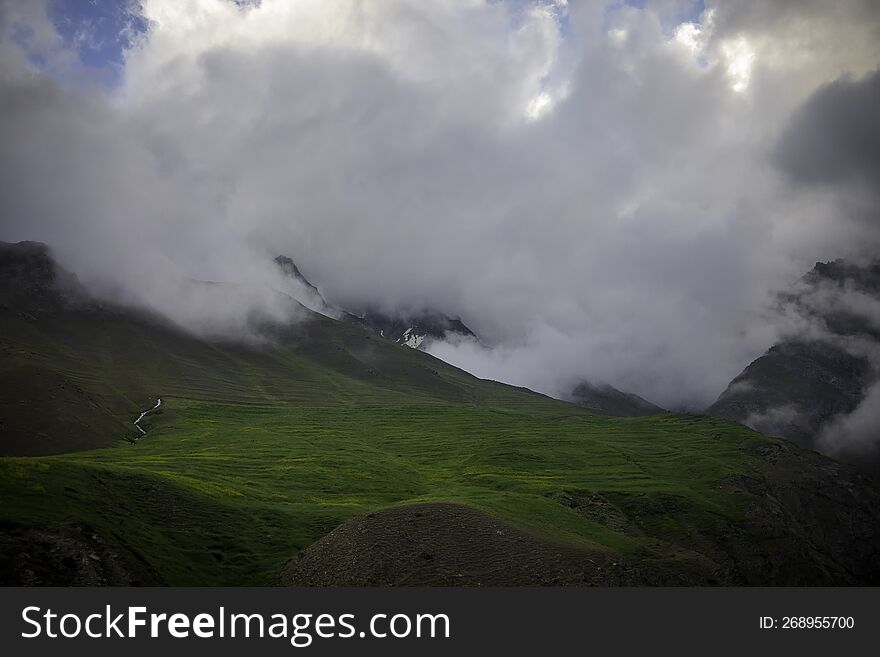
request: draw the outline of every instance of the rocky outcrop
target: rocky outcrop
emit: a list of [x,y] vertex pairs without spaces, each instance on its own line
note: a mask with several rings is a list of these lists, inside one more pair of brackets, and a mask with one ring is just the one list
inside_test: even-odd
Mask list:
[[459,320],[450,318],[438,313],[427,312],[411,315],[392,316],[375,311],[368,311],[361,316],[348,313],[343,314],[344,320],[361,326],[393,342],[416,348],[427,346],[433,340],[443,340],[453,337],[477,340],[475,334]]

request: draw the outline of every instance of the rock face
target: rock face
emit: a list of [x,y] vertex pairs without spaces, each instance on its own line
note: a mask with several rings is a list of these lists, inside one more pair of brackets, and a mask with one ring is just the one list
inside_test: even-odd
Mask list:
[[791,341],[773,346],[767,353],[753,362],[733,380],[715,403],[706,410],[707,414],[744,423],[762,432],[783,437],[807,447],[813,447],[818,432],[834,417],[854,411],[861,401],[865,390],[873,377],[869,362],[827,343]]
[[291,258],[281,255],[275,258],[276,263],[288,277],[297,283],[300,289],[295,292],[294,296],[305,305],[312,309],[327,315],[362,327],[393,342],[413,348],[426,348],[432,340],[442,340],[452,337],[477,339],[476,335],[458,319],[453,319],[438,312],[428,311],[412,314],[389,315],[372,309],[360,314],[336,307],[328,303],[317,288],[304,276]]
[[280,255],[275,258],[275,261],[284,273],[290,277],[298,281],[308,288],[313,294],[320,296],[320,291],[304,277],[292,259],[286,256]]
[[477,340],[475,334],[459,320],[450,318],[438,313],[424,313],[412,316],[403,316],[393,317],[379,312],[369,311],[362,316],[347,313],[343,316],[344,320],[361,326],[396,343],[415,348],[423,348],[433,340],[443,340],[453,336]]
[[[818,263],[802,280],[794,291],[779,296],[780,309],[807,328],[775,345],[745,368],[705,412],[709,415],[741,422],[761,432],[785,438],[811,449],[827,449],[834,436],[827,436],[839,422],[860,408],[872,386],[877,385],[880,360],[880,263],[859,265],[839,260],[827,263]],[[880,473],[880,451],[837,445],[833,455],[850,461],[871,472]]]
[[54,261],[47,246],[37,242],[24,241],[16,243],[0,242],[0,304],[13,303],[17,306],[38,309],[54,307],[64,302],[69,303],[86,300],[88,296],[75,276],[62,268]]
[[335,318],[340,312],[328,304],[318,289],[304,276],[291,258],[280,254],[274,260],[285,276],[291,281],[294,288],[292,296],[298,301],[310,309]]
[[49,287],[54,283],[56,276],[55,266],[50,257],[47,246],[41,243],[24,241],[17,243],[0,242],[0,285],[4,290],[16,288],[23,291],[32,291]]
[[880,486],[877,481],[850,466],[833,461],[817,453],[803,450],[788,442],[778,441],[761,447],[762,458],[761,477],[729,482],[733,488],[754,497],[746,513],[745,531],[757,540],[723,540],[721,544],[729,549],[734,567],[734,581],[752,585],[851,585],[863,583],[880,584],[880,517],[877,512],[880,504]]
[[584,381],[575,386],[570,395],[566,400],[605,415],[628,417],[633,417],[654,415],[666,412],[664,409],[634,394],[621,391],[608,384],[594,384]]

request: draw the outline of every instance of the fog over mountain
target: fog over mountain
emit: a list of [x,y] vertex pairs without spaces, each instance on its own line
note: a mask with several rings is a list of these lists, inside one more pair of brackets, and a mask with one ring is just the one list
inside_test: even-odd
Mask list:
[[878,252],[880,4],[871,0],[837,2],[476,0],[353,2],[346,0],[150,0],[113,5],[120,53],[96,62],[95,52],[104,52],[108,23],[62,20],[55,2],[0,0],[0,241],[36,240],[48,243],[63,266],[99,295],[157,311],[198,332],[240,332],[253,314],[284,315],[276,293],[200,298],[200,284],[181,291],[181,280],[236,282],[244,288],[294,292],[272,258],[288,254],[332,305],[393,310],[426,308],[461,320],[485,342],[434,343],[431,352],[474,373],[555,394],[586,378],[613,385],[668,408],[704,408],[747,363],[775,342],[787,323],[766,310],[776,294],[821,261]]
[[801,445],[854,463],[874,473],[880,473],[880,414],[877,409],[880,390],[880,261],[857,263],[838,261],[819,263],[790,290],[779,296],[775,319],[780,329],[780,341],[738,375],[706,413],[741,422],[768,435],[784,437]]

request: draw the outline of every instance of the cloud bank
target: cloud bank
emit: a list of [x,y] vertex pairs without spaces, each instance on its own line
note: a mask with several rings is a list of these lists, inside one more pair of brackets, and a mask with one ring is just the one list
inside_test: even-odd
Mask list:
[[[606,381],[668,407],[699,408],[710,402],[742,366],[772,343],[779,329],[763,313],[771,294],[822,260],[877,249],[876,199],[872,153],[840,153],[849,174],[828,176],[816,162],[828,160],[829,140],[798,138],[837,114],[831,96],[854,108],[872,102],[880,53],[880,15],[871,0],[835,2],[653,2],[440,0],[429,2],[148,0],[130,6],[147,31],[133,36],[123,53],[117,84],[109,88],[62,37],[41,3],[6,0],[0,4],[0,240],[44,240],[90,287],[196,327],[210,321],[210,305],[195,319],[182,312],[179,280],[237,281],[248,287],[287,288],[270,258],[289,254],[332,304],[393,309],[426,306],[463,319],[493,350],[440,343],[434,353],[477,374],[557,393],[578,378]],[[243,316],[260,309],[266,300],[225,306]],[[871,123],[839,129],[877,131]]]

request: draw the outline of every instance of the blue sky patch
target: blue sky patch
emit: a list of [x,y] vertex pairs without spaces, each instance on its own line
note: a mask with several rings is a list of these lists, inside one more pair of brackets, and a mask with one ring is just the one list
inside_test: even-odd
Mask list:
[[146,21],[140,16],[137,3],[133,1],[101,0],[51,0],[49,16],[63,40],[66,47],[77,53],[83,65],[96,71],[102,79],[111,84],[118,79],[123,58],[123,52],[139,34],[143,33],[147,27]]

